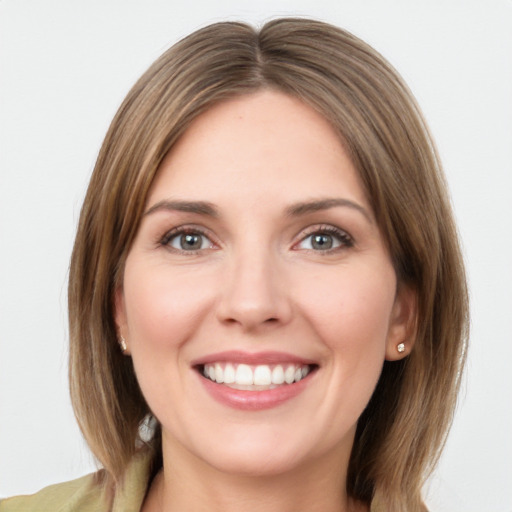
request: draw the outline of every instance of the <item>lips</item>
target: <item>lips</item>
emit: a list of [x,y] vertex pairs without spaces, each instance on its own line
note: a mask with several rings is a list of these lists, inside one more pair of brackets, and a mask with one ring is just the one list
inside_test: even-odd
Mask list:
[[305,390],[312,374],[319,368],[315,362],[289,354],[277,352],[268,352],[253,354],[235,351],[212,354],[194,362],[193,366],[201,377],[202,384],[214,399],[233,408],[245,410],[257,410],[275,407],[293,398]]

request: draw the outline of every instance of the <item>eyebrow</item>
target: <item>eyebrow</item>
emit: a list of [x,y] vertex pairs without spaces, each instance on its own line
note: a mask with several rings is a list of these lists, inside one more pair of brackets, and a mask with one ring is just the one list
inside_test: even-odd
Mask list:
[[362,214],[372,225],[374,221],[369,211],[361,205],[348,199],[342,198],[326,198],[322,199],[296,203],[287,208],[287,214],[290,216],[295,217],[330,209],[337,207],[347,207],[355,210]]
[[158,211],[178,211],[214,217],[218,217],[218,210],[213,204],[205,201],[191,201],[169,200],[163,200],[158,202],[147,210],[144,214],[146,216]]
[[[354,209],[360,213],[373,225],[373,219],[369,212],[361,205],[353,201],[343,198],[327,198],[323,199],[294,203],[286,209],[287,216],[297,217],[337,207],[346,207]],[[218,209],[214,204],[206,201],[161,200],[147,210],[144,214],[144,217],[158,211],[178,211],[208,216],[216,218],[219,217]]]

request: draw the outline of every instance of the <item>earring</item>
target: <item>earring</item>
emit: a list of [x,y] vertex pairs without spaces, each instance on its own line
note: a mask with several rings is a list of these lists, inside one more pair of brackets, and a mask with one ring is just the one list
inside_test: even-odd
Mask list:
[[119,343],[121,350],[123,353],[124,354],[127,350],[127,345],[125,340],[123,336],[120,336]]
[[399,353],[403,353],[405,350],[405,343],[401,342],[403,343],[399,343],[396,348]]

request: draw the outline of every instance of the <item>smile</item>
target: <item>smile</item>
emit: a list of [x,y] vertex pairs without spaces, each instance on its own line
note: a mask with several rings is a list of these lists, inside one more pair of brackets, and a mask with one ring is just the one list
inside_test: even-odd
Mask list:
[[309,386],[314,376],[319,371],[319,366],[316,361],[301,358],[289,353],[277,352],[268,352],[250,353],[239,351],[227,351],[206,356],[192,362],[192,366],[195,370],[205,391],[216,401],[229,408],[245,411],[255,411],[267,409],[279,406],[302,394]]
[[272,365],[264,364],[257,365],[224,363],[217,362],[203,365],[202,370],[203,375],[210,380],[219,384],[223,384],[233,389],[253,391],[272,389],[282,385],[289,385],[301,381],[311,372],[312,366],[307,364],[297,364],[293,363]]

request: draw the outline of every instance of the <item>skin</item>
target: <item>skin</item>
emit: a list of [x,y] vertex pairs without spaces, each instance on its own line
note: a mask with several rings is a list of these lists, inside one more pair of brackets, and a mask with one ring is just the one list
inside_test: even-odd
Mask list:
[[[345,479],[357,421],[376,385],[384,360],[405,357],[412,347],[399,355],[395,346],[408,338],[414,315],[414,294],[399,284],[383,238],[357,174],[336,133],[323,117],[298,100],[268,89],[219,104],[197,118],[164,160],[148,197],[146,213],[126,261],[123,283],[116,293],[116,323],[128,346],[143,394],[162,425],[164,468],[153,483],[144,510],[210,510],[321,511],[366,510],[352,501],[345,494]],[[254,411],[240,410],[215,401],[206,390],[192,362],[206,355],[228,350],[284,352],[316,362],[317,368],[300,394],[274,408]],[[215,207],[216,216],[161,207],[165,201],[204,201]],[[194,251],[182,248],[180,235],[172,236],[172,230],[184,226],[197,236],[201,247]],[[303,207],[290,214],[293,205],[333,198],[344,203],[314,211]],[[334,246],[327,250],[313,243],[315,234]]]

